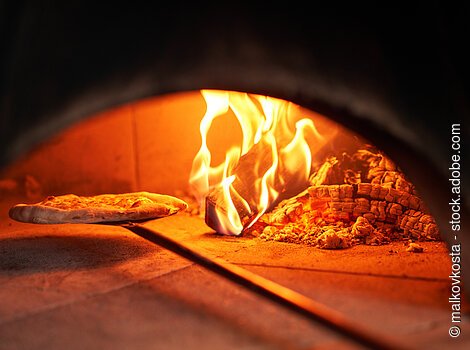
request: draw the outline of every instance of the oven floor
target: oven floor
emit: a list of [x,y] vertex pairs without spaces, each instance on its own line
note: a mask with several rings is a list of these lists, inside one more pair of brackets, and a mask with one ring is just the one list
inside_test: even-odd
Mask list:
[[[33,225],[14,222],[6,217],[10,203],[1,203],[0,211],[0,349],[314,349],[354,349],[358,347],[322,327],[253,294],[163,249],[149,243],[123,228],[107,225]],[[344,250],[328,251],[292,244],[262,241],[257,239],[224,237],[213,234],[200,218],[179,214],[172,217],[153,221],[146,224],[211,255],[222,258],[309,296],[376,332],[394,337],[413,347],[431,349],[470,348],[470,326],[464,316],[461,336],[456,340],[447,335],[451,320],[450,297],[450,260],[445,245],[440,242],[423,243],[424,253],[409,253],[401,242],[378,247],[359,246]]]

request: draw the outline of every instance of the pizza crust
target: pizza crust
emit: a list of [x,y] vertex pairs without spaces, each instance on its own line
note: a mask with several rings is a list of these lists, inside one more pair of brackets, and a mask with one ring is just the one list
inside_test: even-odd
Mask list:
[[151,219],[172,215],[189,207],[185,202],[175,197],[147,192],[133,192],[135,193],[113,194],[106,194],[95,196],[84,197],[71,194],[60,196],[50,196],[38,203],[32,204],[19,204],[12,207],[9,212],[9,217],[19,222],[46,224],[75,223],[93,223],[108,222],[135,221]]

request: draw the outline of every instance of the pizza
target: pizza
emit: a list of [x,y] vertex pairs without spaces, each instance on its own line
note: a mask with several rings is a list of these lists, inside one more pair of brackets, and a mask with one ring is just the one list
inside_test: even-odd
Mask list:
[[18,204],[12,207],[9,212],[9,217],[19,222],[46,224],[75,223],[88,223],[134,221],[145,220],[173,215],[179,211],[187,208],[189,206],[183,201],[173,196],[144,192],[133,192],[135,193],[113,194],[105,194],[85,197],[72,194],[57,196],[49,196],[39,203],[31,204]]

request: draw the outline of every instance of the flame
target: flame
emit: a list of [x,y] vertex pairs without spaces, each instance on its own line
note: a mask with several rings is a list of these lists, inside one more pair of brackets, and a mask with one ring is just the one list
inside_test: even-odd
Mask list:
[[[239,235],[242,231],[255,223],[279,198],[288,189],[306,185],[311,172],[312,154],[307,138],[322,139],[311,119],[295,117],[299,107],[290,102],[270,97],[229,91],[201,90],[201,94],[205,100],[207,107],[200,125],[201,146],[193,161],[190,177],[190,185],[197,200],[202,207],[207,196],[214,195],[218,203],[210,207],[210,213],[205,213],[211,217],[214,229],[223,234]],[[207,143],[208,134],[212,124],[215,119],[225,114],[230,110],[234,113],[240,126],[243,136],[241,144],[231,147],[227,152],[224,161],[217,165],[211,165],[212,156]]]

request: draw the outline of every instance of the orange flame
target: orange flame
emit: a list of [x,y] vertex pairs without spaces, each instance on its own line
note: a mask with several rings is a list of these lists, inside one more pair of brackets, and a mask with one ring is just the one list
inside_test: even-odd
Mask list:
[[[312,156],[307,135],[318,140],[322,139],[311,119],[295,117],[294,111],[299,107],[290,102],[269,97],[236,92],[209,90],[200,90],[208,106],[200,124],[201,146],[193,161],[190,177],[190,184],[196,198],[202,207],[207,195],[217,188],[222,197],[223,207],[215,207],[214,218],[217,223],[217,231],[224,234],[239,235],[242,231],[255,223],[287,188],[306,185],[311,171]],[[234,146],[228,150],[224,161],[216,166],[211,165],[212,156],[207,144],[207,136],[214,119],[227,113],[230,109],[233,112],[241,128],[243,137],[241,145]],[[243,183],[244,174],[248,172],[255,178],[248,186],[250,190],[236,188],[235,182]],[[251,217],[247,220],[240,217],[240,208]]]

